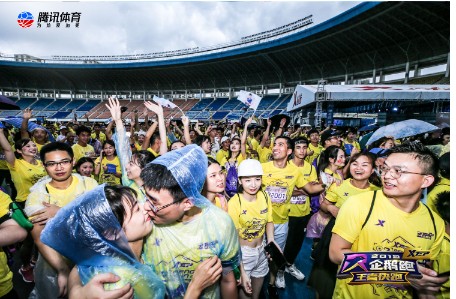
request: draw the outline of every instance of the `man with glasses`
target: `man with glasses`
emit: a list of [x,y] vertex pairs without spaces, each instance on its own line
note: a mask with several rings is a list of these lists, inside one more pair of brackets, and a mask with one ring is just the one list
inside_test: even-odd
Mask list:
[[431,151],[420,144],[405,144],[392,149],[380,171],[383,187],[382,191],[366,192],[348,199],[340,209],[334,228],[330,246],[330,257],[333,262],[339,265],[342,261],[345,253],[378,251],[403,252],[405,248],[416,249],[422,251],[429,251],[426,267],[419,265],[419,269],[423,276],[420,280],[409,278],[410,284],[396,286],[379,284],[348,285],[348,279],[338,279],[332,298],[412,298],[413,288],[418,295],[432,295],[439,291],[441,284],[448,280],[449,276],[437,277],[438,273],[428,268],[439,255],[445,231],[444,221],[420,201],[422,190],[432,185],[437,177],[438,169],[438,161]]
[[218,256],[222,262],[223,272],[221,282],[207,288],[200,298],[219,298],[221,293],[223,298],[237,298],[237,289],[234,271],[238,270],[240,263],[240,248],[236,230],[232,221],[228,214],[213,205],[204,197],[200,193],[206,179],[207,167],[207,158],[205,152],[198,145],[188,145],[180,149],[169,152],[148,164],[141,173],[141,178],[144,183],[144,189],[147,200],[143,207],[155,225],[144,245],[142,258],[145,264],[150,265],[166,285],[167,294],[168,298],[180,298],[184,296],[196,268],[203,261],[213,256]]
[[35,286],[30,298],[56,298],[66,296],[67,280],[71,267],[63,257],[51,248],[41,243],[40,238],[41,233],[49,219],[53,217],[57,213],[59,209],[72,201],[78,196],[83,193],[94,188],[98,185],[94,179],[87,177],[83,177],[76,173],[72,173],[74,162],[74,155],[71,146],[65,143],[59,142],[55,142],[44,145],[40,152],[40,156],[48,176],[41,179],[34,185],[30,189],[31,192],[27,199],[25,206],[25,211],[34,224],[31,233],[40,254],[35,267]]

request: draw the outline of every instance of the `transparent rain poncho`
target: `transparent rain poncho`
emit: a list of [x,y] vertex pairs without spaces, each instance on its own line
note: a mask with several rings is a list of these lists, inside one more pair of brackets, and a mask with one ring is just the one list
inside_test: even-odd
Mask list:
[[[183,148],[169,152],[150,163],[164,165],[172,174],[188,198],[198,207],[202,208],[201,213],[188,221],[177,221],[171,224],[155,225],[151,234],[147,239],[143,251],[143,257],[144,263],[154,268],[156,273],[165,282],[168,298],[182,298],[197,266],[206,259],[216,255],[221,259],[224,275],[238,268],[240,261],[240,249],[238,236],[233,223],[228,214],[214,205],[210,201],[200,194],[205,181],[208,167],[207,157],[201,148],[195,145],[188,145]],[[200,298],[220,298],[220,287],[217,283],[204,290]]]
[[142,264],[136,260],[121,226],[112,211],[106,198],[103,184],[90,191],[85,193],[63,208],[47,224],[41,235],[41,241],[54,249],[77,265],[81,280],[84,285],[95,275],[101,273],[113,273],[122,278],[117,283],[105,284],[105,289],[111,290],[120,288],[129,282],[134,289],[134,298],[164,298],[164,287],[163,283],[152,270],[149,266]]

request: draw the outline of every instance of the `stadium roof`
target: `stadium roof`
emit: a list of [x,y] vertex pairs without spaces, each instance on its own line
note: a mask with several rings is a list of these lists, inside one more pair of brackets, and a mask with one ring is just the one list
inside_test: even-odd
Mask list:
[[411,67],[417,64],[421,67],[430,66],[446,62],[450,51],[450,2],[408,2],[365,2],[327,21],[300,32],[267,42],[210,54],[158,61],[93,64],[71,64],[0,61],[0,88],[7,89],[70,90],[74,92],[93,91],[115,92],[167,90],[208,90],[226,88],[240,88],[263,85],[272,88],[281,83],[294,87],[298,82],[315,84],[321,77],[330,81],[344,81],[345,75],[363,78],[371,76],[374,68],[384,74],[404,71],[406,62],[410,62]]

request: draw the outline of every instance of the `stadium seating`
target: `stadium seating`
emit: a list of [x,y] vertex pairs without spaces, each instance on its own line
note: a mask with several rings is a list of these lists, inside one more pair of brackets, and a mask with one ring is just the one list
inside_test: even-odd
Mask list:
[[205,109],[213,100],[212,98],[204,98],[206,99],[201,99],[196,105],[191,108],[191,110],[196,111],[201,111]]
[[29,107],[33,103],[38,99],[35,98],[21,98],[21,99],[16,102],[16,104],[21,108],[19,109],[23,110]]
[[29,108],[35,111],[40,111],[47,107],[49,105],[53,102],[54,102],[54,99],[50,98],[41,98],[29,106]]
[[[61,109],[65,110],[69,110],[68,111],[74,110],[81,106],[81,105],[85,103],[85,100],[75,99],[71,101],[68,104]],[[66,101],[68,101],[67,99]]]

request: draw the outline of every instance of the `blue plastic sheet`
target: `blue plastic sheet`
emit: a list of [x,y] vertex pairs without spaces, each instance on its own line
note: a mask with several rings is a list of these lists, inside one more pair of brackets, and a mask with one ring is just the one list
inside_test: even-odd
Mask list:
[[86,284],[93,276],[99,273],[113,273],[122,278],[116,284],[105,285],[105,289],[116,289],[130,283],[134,289],[135,298],[164,298],[164,285],[150,267],[142,264],[136,260],[121,226],[111,209],[104,193],[104,184],[80,196],[60,210],[47,224],[41,235],[42,242],[54,249],[77,265],[82,283]]
[[169,152],[164,155],[157,158],[150,163],[164,165],[172,174],[187,197],[193,201],[194,205],[201,208],[209,206],[211,204],[208,199],[200,194],[206,179],[208,164],[208,159],[201,147],[194,145],[188,145],[178,150]]

